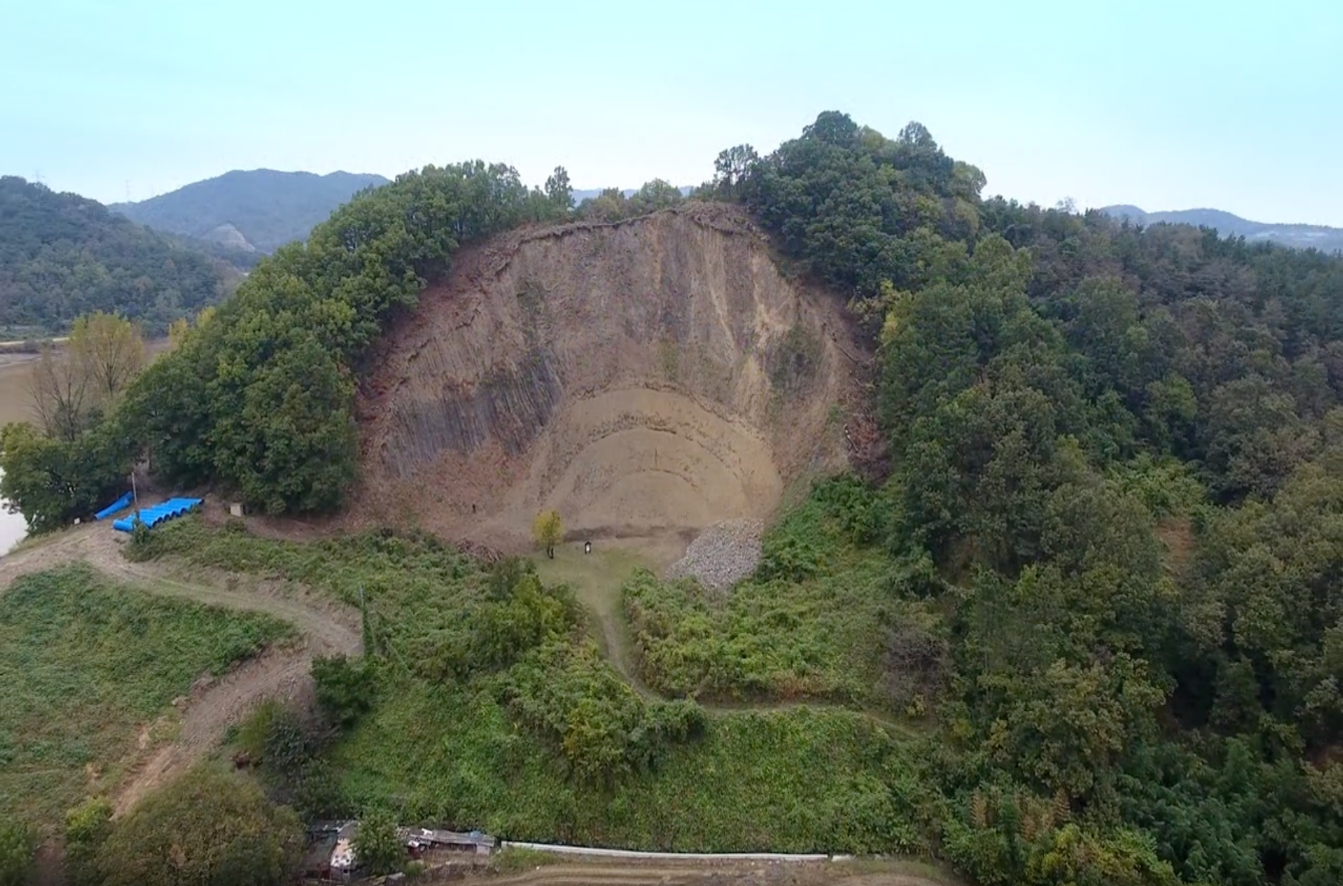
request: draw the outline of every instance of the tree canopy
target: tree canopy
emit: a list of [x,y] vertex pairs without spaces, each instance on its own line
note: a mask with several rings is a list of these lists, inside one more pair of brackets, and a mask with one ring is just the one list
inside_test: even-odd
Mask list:
[[115,822],[96,850],[98,876],[103,886],[271,886],[292,882],[304,842],[300,821],[290,808],[272,806],[259,786],[243,777],[202,764],[146,797],[132,812]]
[[[934,600],[954,644],[938,717],[946,740],[943,784],[954,809],[941,826],[945,853],[984,883],[1333,883],[1343,876],[1343,806],[1339,806],[1343,591],[1338,582],[1343,408],[1343,259],[1220,238],[1214,230],[1164,225],[1146,230],[1105,217],[978,198],[984,176],[944,155],[924,128],[911,123],[894,142],[829,112],[770,156],[724,152],[714,191],[752,207],[789,256],[848,294],[878,343],[876,409],[895,467],[880,493],[887,543],[900,564],[932,563],[904,593]],[[890,666],[908,667],[909,631],[896,631]]]

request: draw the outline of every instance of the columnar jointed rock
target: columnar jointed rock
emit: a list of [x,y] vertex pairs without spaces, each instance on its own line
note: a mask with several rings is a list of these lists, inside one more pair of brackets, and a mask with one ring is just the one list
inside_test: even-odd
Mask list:
[[766,239],[753,228],[743,209],[722,203],[706,203],[611,224],[578,223],[513,231],[455,253],[449,274],[422,293],[416,309],[401,316],[386,330],[360,394],[361,480],[348,518],[352,526],[411,525],[444,537],[484,541],[508,551],[527,549],[536,513],[556,509],[573,537],[670,537],[727,519],[761,519],[776,508],[786,485],[798,475],[839,470],[848,460],[840,430],[850,410],[835,407],[858,393],[852,368],[858,350],[841,299],[779,272]]
[[759,564],[762,554],[762,525],[759,521],[745,520],[729,520],[714,524],[699,535],[688,547],[685,555],[667,570],[667,578],[693,576],[707,588],[715,590],[725,589],[750,576]]

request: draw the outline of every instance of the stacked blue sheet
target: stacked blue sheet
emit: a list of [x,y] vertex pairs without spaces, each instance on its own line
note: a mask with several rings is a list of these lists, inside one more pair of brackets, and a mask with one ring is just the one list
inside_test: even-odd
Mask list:
[[173,498],[156,505],[141,509],[137,512],[113,522],[113,529],[124,532],[132,532],[137,518],[150,528],[188,512],[201,504],[202,498]]

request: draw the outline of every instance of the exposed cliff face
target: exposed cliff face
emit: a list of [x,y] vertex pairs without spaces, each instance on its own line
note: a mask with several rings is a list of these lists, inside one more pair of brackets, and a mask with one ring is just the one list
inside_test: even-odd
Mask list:
[[841,408],[854,348],[832,297],[800,289],[780,276],[762,238],[736,209],[710,204],[610,225],[579,224],[510,234],[460,254],[448,279],[424,293],[419,308],[387,337],[376,373],[361,395],[364,471],[355,518],[393,523],[410,521],[433,531],[524,543],[534,514],[543,508],[556,507],[570,532],[595,535],[693,530],[725,517],[765,517],[777,504],[786,483],[804,469],[837,467],[843,460]]

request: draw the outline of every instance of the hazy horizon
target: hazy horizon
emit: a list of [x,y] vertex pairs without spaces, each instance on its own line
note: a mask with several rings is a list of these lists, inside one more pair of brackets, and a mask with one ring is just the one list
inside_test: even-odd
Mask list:
[[7,136],[0,143],[0,170],[110,203],[144,199],[235,169],[396,174],[412,168],[476,158],[513,164],[528,183],[539,184],[556,164],[566,166],[576,188],[635,187],[656,176],[684,186],[708,179],[718,150],[746,141],[765,153],[832,108],[892,136],[910,119],[924,123],[950,155],[981,167],[989,180],[985,193],[1049,205],[1070,197],[1079,208],[1131,203],[1149,212],[1214,207],[1258,222],[1343,225],[1343,174],[1330,174],[1343,143],[1343,123],[1326,111],[1343,99],[1343,57],[1334,50],[1343,31],[1343,9],[1317,0],[1290,1],[1266,18],[1200,0],[1174,8],[1150,0],[1085,8],[1072,3],[969,4],[949,14],[924,5],[844,3],[782,13],[776,5],[681,3],[660,13],[616,4],[576,3],[557,8],[516,2],[466,9],[399,0],[380,5],[377,19],[242,0],[220,10],[135,0],[111,7],[86,0],[55,0],[10,10],[11,51],[0,57],[0,75],[23,86],[0,95]]

